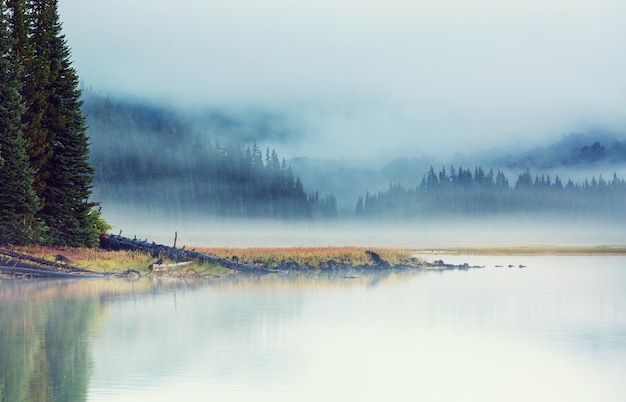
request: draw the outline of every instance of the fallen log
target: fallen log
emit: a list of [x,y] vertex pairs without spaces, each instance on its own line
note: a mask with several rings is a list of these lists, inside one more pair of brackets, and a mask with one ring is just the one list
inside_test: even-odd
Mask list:
[[12,250],[4,249],[0,248],[0,274],[11,275],[19,275],[31,277],[46,278],[120,278],[135,279],[141,276],[139,272],[134,270],[130,270],[118,273],[102,272],[97,272],[74,266],[69,264],[56,261],[51,261],[26,254],[16,252]]
[[98,278],[103,277],[106,275],[95,273],[77,273],[51,270],[36,268],[30,268],[15,266],[16,267],[4,266],[0,266],[0,274],[21,275],[35,277],[58,278]]
[[62,261],[52,261],[40,258],[30,255],[16,252],[11,250],[0,248],[0,255],[3,255],[11,257],[10,261],[15,263],[16,265],[23,261],[29,261],[38,265],[44,266],[49,269],[59,270],[61,269],[66,271],[73,272],[96,273],[79,267],[74,266]]

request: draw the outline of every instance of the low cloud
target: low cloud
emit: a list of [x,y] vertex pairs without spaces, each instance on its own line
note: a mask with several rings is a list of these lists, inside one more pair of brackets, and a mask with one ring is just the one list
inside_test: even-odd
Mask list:
[[102,91],[157,99],[183,108],[228,107],[256,107],[297,120],[308,139],[289,150],[295,156],[305,154],[369,158],[382,154],[429,154],[463,152],[514,144],[529,144],[598,125],[617,132],[626,130],[626,51],[623,46],[626,29],[621,17],[626,13],[626,3],[611,1],[520,1],[504,4],[492,1],[358,2],[354,0],[290,2],[279,0],[260,3],[244,0],[226,2],[185,0],[172,7],[171,2],[147,0],[129,2],[64,0],[60,5],[64,32],[72,49],[74,64],[85,83]]

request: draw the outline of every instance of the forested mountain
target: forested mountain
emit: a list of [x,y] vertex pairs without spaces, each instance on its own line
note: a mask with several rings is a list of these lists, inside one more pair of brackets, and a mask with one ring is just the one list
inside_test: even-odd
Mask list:
[[602,165],[614,166],[626,163],[626,140],[620,140],[615,135],[604,132],[592,132],[585,134],[578,133],[564,136],[558,141],[548,146],[535,148],[515,154],[511,154],[494,158],[491,162],[492,166],[507,168],[524,169],[528,167],[535,169],[549,169],[571,167],[587,168]]
[[402,157],[386,161],[323,160],[303,157],[290,161],[291,168],[306,182],[325,192],[331,192],[337,196],[340,207],[353,209],[356,200],[367,192],[374,194],[381,190],[386,190],[390,183],[399,184],[406,188],[411,188],[416,186],[430,166],[469,166],[480,165],[502,171],[508,175],[515,175],[528,168],[539,174],[554,176],[558,174],[567,179],[571,177],[576,181],[582,181],[585,177],[598,176],[603,173],[606,177],[614,172],[622,174],[626,171],[626,140],[621,140],[615,135],[603,132],[591,132],[586,134],[570,134],[549,145],[530,149],[521,149],[513,153],[487,148],[479,153],[450,155],[443,153],[432,155],[424,154],[417,148],[413,157]]
[[209,133],[198,131],[195,121],[166,108],[147,105],[140,102],[118,101],[86,90],[84,110],[87,116],[92,147],[91,160],[96,169],[94,194],[102,203],[131,204],[137,207],[159,210],[168,216],[204,214],[244,218],[329,218],[337,215],[337,202],[333,195],[306,194],[302,183],[284,159],[280,159],[276,152],[268,148],[261,150],[255,144],[245,145],[232,138],[219,142]]
[[457,168],[452,167],[436,172],[432,167],[417,186],[410,188],[397,184],[391,184],[387,189],[359,198],[355,211],[356,217],[429,218],[445,217],[548,213],[552,215],[564,215],[573,214],[577,216],[621,218],[626,217],[623,205],[626,198],[626,182],[615,174],[609,181],[601,176],[586,179],[581,183],[574,183],[571,179],[564,184],[558,175],[553,178],[548,175],[532,175],[530,168],[519,174],[513,187],[502,171],[486,171],[479,167],[472,169]]
[[[553,168],[574,166],[591,167],[602,161],[620,162],[620,141],[614,140],[608,147],[610,137],[599,135],[570,135],[551,146],[495,158],[486,162],[490,166],[504,165],[501,170],[451,168],[447,171],[423,173],[436,158],[424,156],[368,164],[341,160],[320,160],[298,157],[286,162],[269,148],[260,149],[253,142],[243,146],[241,133],[231,139],[223,133],[244,127],[262,129],[254,123],[235,121],[233,116],[212,112],[212,123],[201,130],[197,120],[169,109],[138,102],[115,100],[86,90],[84,110],[87,114],[92,145],[91,161],[96,167],[95,198],[108,202],[128,203],[161,211],[172,216],[194,213],[234,217],[327,218],[353,215],[355,203],[361,195],[356,216],[394,215],[425,216],[526,212],[535,211],[569,212],[614,209],[621,200],[621,180],[616,177],[607,182],[601,175],[586,181],[562,183],[553,171],[541,170],[552,162]],[[512,171],[523,172],[522,178],[531,171],[538,172],[530,180],[532,191],[526,194],[517,183],[511,186],[507,177]],[[306,194],[306,187],[335,195]],[[268,134],[249,134],[251,138],[268,138]],[[597,198],[598,188],[602,188],[603,200]]]

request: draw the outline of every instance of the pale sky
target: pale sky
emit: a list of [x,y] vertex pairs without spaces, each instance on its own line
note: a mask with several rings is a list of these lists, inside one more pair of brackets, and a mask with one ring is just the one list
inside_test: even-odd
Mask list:
[[167,102],[181,107],[204,106],[255,107],[294,115],[323,152],[336,156],[355,151],[365,157],[378,153],[450,153],[483,149],[487,147],[524,145],[558,138],[569,133],[599,128],[626,133],[626,23],[626,3],[622,0],[296,0],[178,0],[59,0],[63,31],[72,50],[74,65],[86,85],[110,94],[122,93]]

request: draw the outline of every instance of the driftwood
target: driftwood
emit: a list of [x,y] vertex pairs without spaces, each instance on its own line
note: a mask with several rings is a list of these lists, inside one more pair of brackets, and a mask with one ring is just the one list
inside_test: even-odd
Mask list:
[[156,258],[167,258],[179,262],[196,261],[217,264],[229,269],[247,273],[258,274],[276,273],[282,271],[260,266],[255,266],[227,259],[182,248],[170,247],[145,240],[131,239],[119,235],[109,234],[100,236],[100,247],[113,250],[133,250],[147,253]]
[[165,271],[177,268],[188,265],[192,263],[192,261],[184,261],[186,262],[182,262],[171,264],[163,264],[155,263],[150,265],[149,268],[152,272]]
[[140,276],[139,272],[131,270],[121,273],[107,273],[97,272],[77,267],[64,262],[70,259],[62,259],[57,256],[55,261],[51,261],[26,254],[16,252],[11,250],[0,248],[0,274],[18,275],[32,277],[78,278],[108,278],[112,277],[135,278]]
[[103,275],[98,273],[89,274],[85,273],[76,273],[35,268],[31,268],[15,266],[14,267],[8,266],[0,266],[0,274],[5,274],[26,276],[33,277],[60,278],[90,278],[103,277]]
[[[77,274],[83,273],[86,274],[101,275],[101,274],[68,264],[68,258],[60,259],[58,255],[55,261],[51,261],[26,254],[16,252],[12,250],[4,249],[0,248],[0,255],[11,257],[10,259],[4,259],[4,265],[8,267],[10,266],[17,267],[19,266],[29,268],[57,272],[69,272]],[[25,260],[29,263],[24,263]]]
[[48,267],[57,269],[58,268],[66,268],[78,271],[83,270],[80,268],[74,267],[64,262],[51,261],[44,259],[6,249],[0,249],[0,254],[11,257],[17,261],[28,261]]

